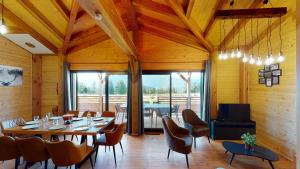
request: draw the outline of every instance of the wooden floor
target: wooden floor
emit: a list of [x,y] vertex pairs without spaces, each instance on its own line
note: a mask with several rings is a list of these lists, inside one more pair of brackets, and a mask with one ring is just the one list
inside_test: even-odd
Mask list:
[[[186,167],[185,156],[174,152],[171,152],[169,161],[167,158],[167,147],[163,135],[145,135],[140,137],[124,136],[122,141],[124,149],[124,153],[123,155],[119,146],[116,147],[117,161],[118,166],[115,168],[122,169],[185,169]],[[210,145],[206,138],[199,138],[197,141],[197,148],[192,150],[193,152],[189,155],[190,169],[215,169],[219,167],[227,169],[271,169],[267,161],[263,162],[262,160],[255,158],[240,156],[236,156],[231,167],[228,163],[228,159],[230,158],[230,153],[224,155],[224,150],[220,141],[212,141]],[[95,169],[115,169],[112,150],[105,152],[104,147],[100,147]],[[295,169],[295,163],[280,157],[280,161],[274,163],[276,169]],[[14,169],[13,161],[9,161],[2,164],[0,164],[0,169]],[[90,163],[87,162],[80,168],[85,169],[90,169]],[[35,169],[42,169],[43,167],[39,163],[30,168]],[[50,164],[49,169],[54,168],[51,161]],[[24,168],[24,163],[23,165],[18,168]]]

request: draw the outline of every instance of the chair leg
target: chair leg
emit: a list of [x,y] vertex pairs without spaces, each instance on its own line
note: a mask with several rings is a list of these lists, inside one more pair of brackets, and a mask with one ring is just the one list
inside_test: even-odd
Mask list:
[[105,147],[105,153],[106,151],[106,145]]
[[57,169],[59,167],[55,165],[54,169]]
[[71,136],[71,141],[73,141],[74,135]]
[[99,146],[97,146],[96,151],[94,164],[96,164],[97,157],[98,153]]
[[209,145],[210,143],[210,137],[208,136],[207,135],[208,139]]
[[79,165],[77,164],[75,164],[75,169],[78,169],[79,167]]
[[187,168],[189,168],[188,155],[189,154],[186,154],[186,158]]
[[20,157],[16,158],[15,163],[15,169],[19,169],[18,168],[20,162],[20,158],[18,158]]
[[113,152],[114,156],[115,166],[117,166],[116,160],[115,147],[114,145],[113,147]]
[[45,160],[45,163],[44,168],[47,169],[48,167],[48,160]]
[[196,148],[196,137],[194,137],[194,148]]
[[89,156],[90,162],[92,169],[94,169],[94,168],[91,155]]
[[168,150],[168,154],[167,159],[169,159],[170,151],[170,147]]
[[64,139],[65,141],[66,139],[66,135],[63,135]]
[[124,153],[121,141],[120,140],[120,144],[119,142],[123,155]]
[[28,165],[29,165],[27,161],[26,160],[25,169],[28,169]]

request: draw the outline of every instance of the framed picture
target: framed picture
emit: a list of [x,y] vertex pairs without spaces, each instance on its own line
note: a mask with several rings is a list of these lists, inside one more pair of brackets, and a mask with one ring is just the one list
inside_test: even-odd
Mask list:
[[268,87],[271,87],[272,85],[272,78],[266,78],[266,83],[264,84]]
[[0,86],[21,86],[23,82],[23,69],[19,67],[8,66],[0,65]]
[[258,72],[259,77],[264,77],[264,70],[262,69],[261,68]]
[[275,85],[279,85],[279,76],[273,76],[272,79],[272,84]]
[[277,63],[278,64],[274,64],[270,65],[270,70],[275,70],[279,69],[279,64]]
[[271,78],[272,76],[272,72],[270,71],[265,71],[264,73],[264,77],[267,78]]
[[273,70],[272,72],[272,76],[281,76],[282,74],[282,70],[280,69],[276,70]]
[[265,84],[265,78],[259,78],[259,84]]
[[264,65],[264,71],[270,71],[270,65]]

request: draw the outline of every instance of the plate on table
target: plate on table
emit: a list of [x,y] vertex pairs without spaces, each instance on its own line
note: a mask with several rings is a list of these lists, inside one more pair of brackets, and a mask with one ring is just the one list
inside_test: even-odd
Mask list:
[[104,122],[100,122],[94,123],[95,128],[96,127],[101,126],[104,126],[108,123],[106,122],[102,121]]
[[102,117],[97,117],[92,120],[94,121],[100,121],[105,119]]
[[24,125],[30,125],[39,124],[39,121],[29,121],[24,123],[26,124]]
[[80,121],[84,119],[81,117],[73,117],[72,121]]
[[56,125],[51,127],[50,126],[49,130],[59,130],[64,129],[67,127],[63,125]]
[[78,127],[73,130],[75,131],[84,131],[89,130],[89,127],[85,126],[81,126],[83,127]]
[[26,130],[39,128],[39,126],[37,125],[27,125],[21,128],[24,130]]
[[59,120],[63,117],[58,116],[54,116],[56,117],[51,117],[48,119],[53,120]]

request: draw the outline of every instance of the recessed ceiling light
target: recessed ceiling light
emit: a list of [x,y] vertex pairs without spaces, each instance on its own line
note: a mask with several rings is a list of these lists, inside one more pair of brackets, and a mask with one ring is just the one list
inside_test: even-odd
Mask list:
[[25,42],[25,45],[31,48],[35,48],[36,46],[29,42]]
[[95,19],[99,21],[101,21],[103,19],[103,15],[99,12],[95,12]]

